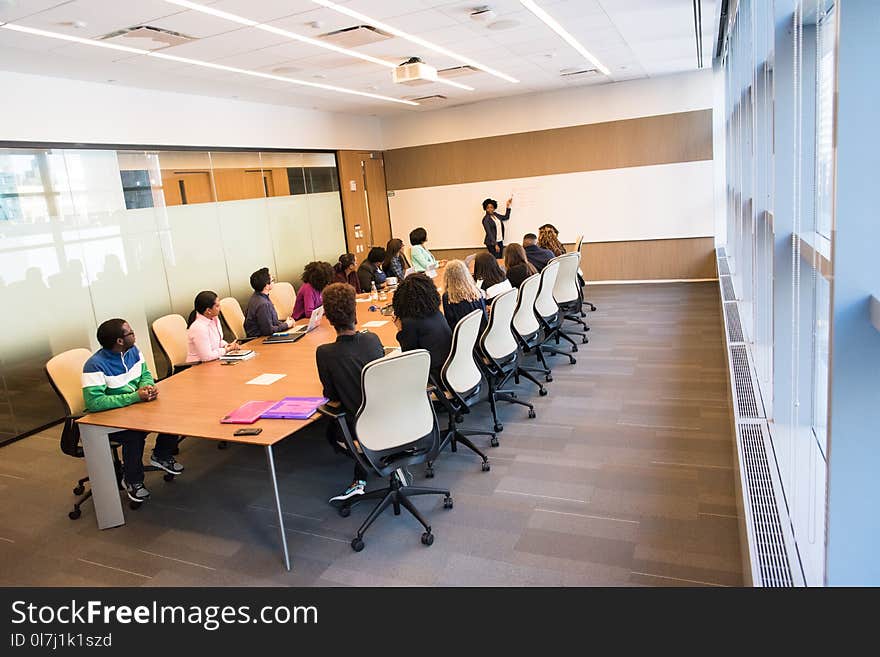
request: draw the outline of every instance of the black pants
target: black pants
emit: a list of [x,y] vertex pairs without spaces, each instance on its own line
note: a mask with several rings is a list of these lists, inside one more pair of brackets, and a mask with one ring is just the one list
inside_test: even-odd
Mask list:
[[[144,477],[143,457],[147,433],[133,430],[125,430],[109,434],[110,439],[121,444],[124,476],[127,484],[143,483]],[[177,436],[166,434],[161,434],[157,437],[153,455],[158,459],[166,459],[172,456],[173,449],[177,446]]]
[[[355,456],[349,449],[341,430],[337,421],[333,420],[327,424],[326,438],[336,452],[341,453],[354,460],[354,468],[353,481],[366,481],[367,477],[367,473]],[[353,435],[353,427],[349,423],[349,432]]]
[[498,249],[496,252],[495,247],[491,246],[487,246],[487,251],[497,258],[503,257],[504,244],[503,241],[497,241],[496,244]]

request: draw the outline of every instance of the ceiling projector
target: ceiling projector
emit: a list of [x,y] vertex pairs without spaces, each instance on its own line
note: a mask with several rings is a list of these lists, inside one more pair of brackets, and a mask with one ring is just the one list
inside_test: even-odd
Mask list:
[[437,69],[422,62],[419,57],[412,57],[392,70],[392,76],[393,82],[397,84],[416,85],[432,83],[438,80]]

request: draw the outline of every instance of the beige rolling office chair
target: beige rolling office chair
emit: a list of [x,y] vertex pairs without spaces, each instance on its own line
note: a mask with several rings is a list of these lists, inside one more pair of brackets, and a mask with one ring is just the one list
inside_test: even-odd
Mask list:
[[[390,505],[398,516],[402,507],[410,512],[426,530],[421,537],[421,543],[429,547],[434,540],[431,527],[409,498],[418,495],[444,495],[444,508],[452,509],[453,501],[449,490],[412,486],[397,470],[436,459],[440,442],[437,418],[426,388],[431,357],[425,349],[407,351],[392,358],[380,358],[367,364],[360,375],[363,400],[355,421],[355,437],[351,433],[344,411],[327,405],[319,407],[319,413],[337,420],[347,446],[361,466],[388,480],[389,487],[371,491],[347,500],[339,509],[340,516],[348,517],[352,505],[369,499],[380,500],[360,527],[350,545],[357,552],[364,548],[363,535],[372,524]],[[395,395],[388,394],[388,381],[395,381]]]
[[152,326],[153,333],[159,345],[169,364],[168,377],[191,366],[186,361],[188,353],[187,328],[186,320],[181,315],[175,314],[169,314],[153,321]]
[[[92,354],[87,348],[77,348],[56,355],[47,362],[44,369],[51,386],[62,402],[66,412],[61,437],[61,451],[74,458],[84,458],[84,452],[80,442],[80,435],[76,420],[85,414],[82,380],[83,367]],[[91,490],[86,491],[85,484],[90,481],[88,476],[78,480],[73,490],[73,495],[82,496],[74,504],[68,516],[72,521],[81,517],[81,506],[93,495]],[[120,445],[111,440],[110,444],[118,483],[122,476],[122,466],[118,452]],[[159,471],[156,466],[145,466],[144,471]],[[166,481],[174,476],[166,475]]]
[[[579,235],[576,242],[573,252],[578,254],[580,257],[583,240],[584,235]],[[578,275],[579,277],[578,283],[582,288],[585,284],[585,277],[579,263]],[[591,311],[596,311],[596,306],[588,300],[582,300],[582,306],[586,305],[590,306]],[[586,316],[581,307],[580,316],[584,317]]]
[[232,333],[235,339],[241,342],[247,338],[244,326],[245,316],[237,299],[233,297],[227,297],[220,300],[220,313],[222,318]]
[[[553,296],[563,314],[564,319],[580,324],[585,332],[591,330],[582,317],[582,307],[584,303],[582,288],[578,279],[580,252],[570,252],[553,259],[559,263],[559,269],[553,289]],[[586,335],[582,335],[584,343],[588,342]]]
[[294,286],[288,282],[275,282],[269,293],[269,297],[274,306],[279,319],[283,321],[292,316],[296,298],[296,292]]

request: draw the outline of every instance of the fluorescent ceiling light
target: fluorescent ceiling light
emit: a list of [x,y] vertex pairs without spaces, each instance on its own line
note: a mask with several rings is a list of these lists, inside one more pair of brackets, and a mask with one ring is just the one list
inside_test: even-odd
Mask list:
[[532,0],[520,0],[521,4],[525,7],[557,33],[564,40],[577,51],[587,59],[600,71],[607,76],[611,75],[610,70],[606,67],[591,53],[553,18]]
[[[222,11],[187,0],[165,0],[166,2],[198,12],[224,19],[246,26],[254,28],[335,52],[370,62],[389,68],[396,68],[397,64],[363,53],[345,48],[271,25],[260,23],[238,15]],[[469,91],[474,91],[473,87],[449,80],[438,79],[439,83]]]
[[7,29],[24,33],[110,49],[198,66],[261,78],[268,79],[321,89],[414,106],[419,106],[417,102],[349,89],[332,85],[313,82],[275,75],[198,60],[165,54],[159,51],[150,51],[89,39],[7,23],[0,25],[0,29]]
[[328,0],[311,0],[315,3],[364,22],[382,30],[421,46],[434,51],[512,83],[518,83],[519,80],[494,69],[421,38],[405,32],[385,23]]

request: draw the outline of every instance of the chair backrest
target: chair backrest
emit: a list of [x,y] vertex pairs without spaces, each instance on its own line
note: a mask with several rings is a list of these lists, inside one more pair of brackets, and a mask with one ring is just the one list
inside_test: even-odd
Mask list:
[[517,352],[518,346],[511,326],[517,298],[517,290],[512,289],[497,296],[493,302],[489,321],[480,341],[483,352],[489,357],[497,361],[504,359]]
[[501,282],[491,286],[485,290],[486,298],[490,300],[503,293],[513,289],[513,287],[509,280],[506,279]]
[[554,258],[551,262],[555,261],[559,263],[559,270],[553,288],[553,296],[558,304],[563,304],[575,301],[579,298],[580,287],[578,283],[577,276],[580,259],[580,254],[577,252],[570,252]]
[[582,234],[577,237],[575,245],[573,252],[576,253],[580,254],[584,236]]
[[188,354],[187,331],[186,320],[179,314],[169,314],[153,321],[152,328],[157,341],[167,357],[171,366],[185,364]]
[[45,370],[52,386],[67,408],[67,413],[72,416],[82,416],[85,412],[82,383],[83,366],[91,355],[90,350],[83,348],[76,348],[61,353],[50,359],[45,366]]
[[540,283],[534,307],[536,314],[543,318],[549,318],[555,316],[558,312],[558,305],[553,296],[553,291],[559,271],[559,258],[553,258],[540,274]]
[[294,286],[288,282],[275,282],[269,293],[269,297],[277,313],[279,320],[287,320],[292,314],[296,299],[296,294]]
[[443,384],[450,392],[465,396],[479,386],[482,376],[474,357],[474,349],[476,345],[483,314],[482,309],[477,309],[464,316],[456,325],[453,333],[450,353],[441,371],[441,379]]
[[237,299],[233,297],[227,297],[220,300],[220,312],[223,319],[236,339],[244,339],[247,337],[244,327],[245,316]]
[[531,337],[541,329],[535,313],[534,307],[540,283],[541,274],[535,274],[524,280],[518,291],[517,301],[512,322],[513,330],[523,338]]
[[[402,353],[392,358],[380,358],[369,363],[362,369],[361,378],[363,401],[357,415],[355,428],[357,439],[371,462],[375,464],[370,452],[386,452],[390,450],[398,450],[423,439],[434,431],[436,418],[427,390],[430,361],[428,350],[419,349]],[[388,385],[389,381],[395,381],[395,389],[391,394]]]

